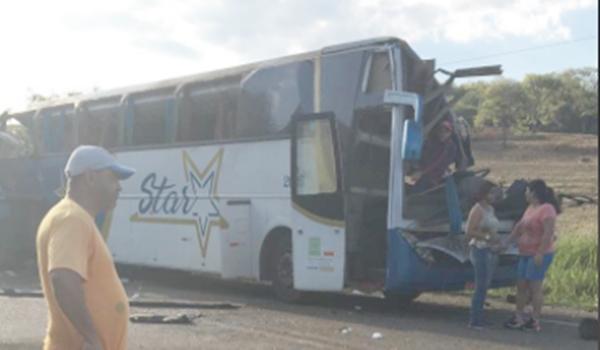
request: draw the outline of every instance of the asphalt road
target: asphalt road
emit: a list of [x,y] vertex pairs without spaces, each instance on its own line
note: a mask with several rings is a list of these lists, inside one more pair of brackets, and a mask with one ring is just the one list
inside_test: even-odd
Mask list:
[[[424,294],[409,306],[400,310],[392,310],[380,297],[351,294],[325,294],[312,296],[307,303],[300,305],[285,304],[275,300],[266,286],[228,282],[177,273],[148,271],[135,271],[124,281],[131,300],[182,300],[198,302],[229,302],[242,306],[238,309],[206,309],[132,308],[132,314],[148,314],[177,315],[182,313],[199,316],[191,325],[146,324],[130,323],[129,334],[129,349],[397,349],[487,349],[597,349],[599,343],[578,339],[577,323],[581,317],[595,317],[592,313],[562,308],[546,308],[541,333],[504,330],[500,324],[509,316],[513,306],[499,300],[491,300],[487,313],[496,326],[483,331],[473,331],[466,327],[469,299],[467,295],[445,294]],[[0,296],[0,349],[40,349],[46,325],[46,309],[42,298],[20,298]],[[0,288],[39,288],[37,281],[31,273],[21,272],[13,273],[0,271]]]

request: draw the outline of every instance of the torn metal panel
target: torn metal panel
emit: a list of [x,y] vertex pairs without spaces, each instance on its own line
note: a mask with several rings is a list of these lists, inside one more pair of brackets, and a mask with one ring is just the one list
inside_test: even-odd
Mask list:
[[[416,246],[420,248],[427,248],[440,251],[454,258],[462,263],[469,261],[469,250],[468,237],[461,235],[448,235],[423,241],[416,243]],[[511,246],[510,248],[500,254],[501,255],[519,255],[516,246]]]

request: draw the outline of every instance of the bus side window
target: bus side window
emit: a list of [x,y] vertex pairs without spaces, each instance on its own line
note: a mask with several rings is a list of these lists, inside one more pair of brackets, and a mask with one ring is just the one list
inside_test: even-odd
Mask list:
[[57,153],[68,152],[74,148],[76,136],[74,132],[74,113],[73,106],[68,106],[60,108],[44,110],[40,111],[37,122],[38,132],[41,139],[40,145],[42,153]]
[[218,83],[210,87],[204,86],[192,86],[188,91],[185,97],[180,100],[179,121],[177,136],[177,141],[182,142],[219,140],[232,138],[237,116],[237,97],[239,93],[236,80],[233,84],[227,84],[219,86]]
[[240,137],[251,137],[276,135],[285,131],[289,124],[292,116],[297,113],[307,113],[313,111],[313,64],[309,61],[303,61],[272,67],[263,68],[253,72],[245,78],[242,84],[242,89],[236,135]]
[[70,109],[65,116],[64,122],[63,145],[62,150],[69,153],[77,146],[77,134],[75,118],[75,114],[73,109]]
[[159,95],[153,94],[151,95],[137,97],[132,100],[131,108],[133,108],[133,129],[131,132],[131,145],[135,146],[164,144],[171,139],[170,135],[174,121],[175,106],[173,94],[163,94]]
[[201,89],[191,89],[187,95],[182,100],[180,114],[178,136],[178,141],[185,142],[213,140],[217,113],[217,106],[212,94],[205,90]]
[[95,103],[84,106],[82,109],[79,127],[80,136],[79,140],[81,144],[98,145],[110,149],[121,145],[121,139],[120,135],[121,115],[118,100],[116,100],[100,103]]
[[237,123],[237,112],[239,89],[232,89],[230,90],[226,90],[216,96],[217,104],[217,113],[215,129],[215,139],[220,140],[227,139],[231,139],[236,137],[235,131]]
[[337,189],[337,181],[335,155],[333,139],[330,121],[326,119],[315,120],[299,121],[297,129],[297,146],[296,155],[297,177],[296,190],[298,195],[312,195],[322,193],[334,193]]
[[366,85],[365,89],[367,93],[381,91],[392,88],[392,83],[391,68],[389,59],[389,55],[387,51],[377,52],[372,53],[369,59],[370,63],[365,74],[369,74],[366,77]]

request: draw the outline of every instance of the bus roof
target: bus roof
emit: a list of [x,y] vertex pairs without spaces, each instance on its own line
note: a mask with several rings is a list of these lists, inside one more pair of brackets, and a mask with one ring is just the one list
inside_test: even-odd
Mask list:
[[28,115],[38,110],[78,104],[84,101],[89,102],[118,98],[122,98],[129,95],[152,91],[167,89],[175,89],[186,84],[197,83],[239,75],[261,67],[278,65],[296,61],[314,58],[320,54],[332,54],[352,50],[356,50],[388,44],[399,44],[412,55],[417,56],[414,52],[403,40],[393,37],[381,37],[329,46],[327,46],[317,51],[313,51],[256,62],[234,67],[205,72],[143,84],[133,85],[125,87],[96,92],[54,100],[48,103],[41,103],[33,107],[10,113],[12,117],[18,118],[22,116]]

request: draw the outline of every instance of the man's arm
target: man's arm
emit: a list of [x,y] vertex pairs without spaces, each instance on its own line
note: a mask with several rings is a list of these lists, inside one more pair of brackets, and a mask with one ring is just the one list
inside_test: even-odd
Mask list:
[[76,272],[72,270],[64,268],[58,268],[53,270],[49,273],[52,286],[57,302],[64,313],[84,339],[84,349],[103,349],[98,337],[91,317],[86,305],[83,287],[83,278]]

